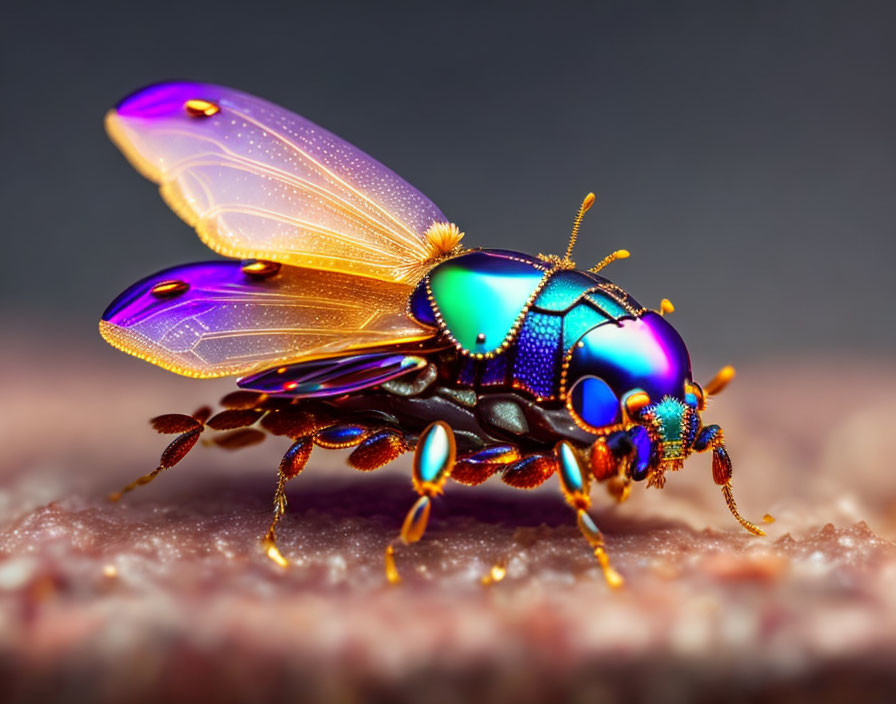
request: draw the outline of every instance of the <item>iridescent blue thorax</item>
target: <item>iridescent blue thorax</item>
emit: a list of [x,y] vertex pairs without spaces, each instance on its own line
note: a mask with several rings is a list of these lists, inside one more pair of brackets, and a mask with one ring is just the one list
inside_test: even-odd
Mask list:
[[643,307],[619,286],[596,274],[566,268],[521,253],[497,250],[476,250],[439,263],[420,282],[409,300],[409,313],[420,322],[440,327],[441,334],[456,346],[461,361],[456,384],[485,392],[505,387],[524,391],[543,402],[575,403],[581,410],[573,415],[584,430],[597,431],[622,422],[620,403],[632,391],[645,391],[655,402],[666,396],[683,401],[686,383],[692,379],[687,349],[677,332],[663,317]]

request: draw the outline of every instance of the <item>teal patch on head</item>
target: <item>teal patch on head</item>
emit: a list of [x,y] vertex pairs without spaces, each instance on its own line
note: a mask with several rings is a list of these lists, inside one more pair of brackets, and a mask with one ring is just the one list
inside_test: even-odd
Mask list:
[[652,412],[656,420],[656,429],[660,434],[666,457],[671,458],[677,457],[681,452],[684,429],[684,416],[687,407],[679,400],[666,396],[655,406]]
[[534,264],[501,254],[477,251],[450,259],[435,267],[428,276],[428,288],[441,324],[465,354],[490,355],[500,351],[504,342],[510,340],[517,331],[518,322],[531,303],[547,274],[544,269]]

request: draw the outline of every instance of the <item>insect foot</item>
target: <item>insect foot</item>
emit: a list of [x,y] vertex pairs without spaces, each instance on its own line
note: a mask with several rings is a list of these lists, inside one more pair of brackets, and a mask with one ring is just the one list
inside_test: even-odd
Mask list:
[[555,455],[559,469],[561,489],[568,504],[577,512],[577,524],[583,536],[588,542],[602,570],[608,586],[614,589],[622,588],[625,579],[613,568],[606,550],[603,535],[588,513],[591,502],[589,493],[590,487],[589,476],[585,465],[576,450],[566,441],[562,441],[555,446]]
[[158,468],[138,478],[118,491],[108,494],[107,499],[112,502],[118,502],[124,494],[151,482],[163,471],[172,467],[181,461],[196,444],[207,420],[211,414],[211,409],[207,407],[201,407],[192,416],[183,414],[164,414],[151,419],[150,423],[156,431],[162,434],[180,433],[165,449],[161,455]]
[[262,539],[262,547],[266,556],[279,566],[284,568],[289,566],[289,562],[282,554],[276,544],[276,528],[287,507],[287,499],[285,491],[286,483],[291,479],[299,475],[307,463],[313,448],[313,442],[311,437],[297,438],[284,455],[278,469],[278,479],[273,502],[273,519],[265,535]]
[[428,426],[421,434],[417,443],[413,464],[413,484],[416,491],[420,495],[405,517],[399,536],[387,546],[385,553],[385,568],[387,580],[393,585],[401,582],[395,559],[395,544],[399,542],[407,546],[420,540],[426,530],[431,508],[431,498],[442,493],[443,487],[450,475],[455,463],[456,453],[456,445],[453,431],[444,421],[436,421]]
[[737,508],[733,495],[731,480],[733,472],[733,465],[724,444],[722,429],[717,425],[709,425],[702,429],[694,444],[694,451],[701,452],[711,448],[712,454],[712,472],[715,483],[720,486],[727,505],[734,518],[749,532],[758,536],[764,536],[765,532],[757,526],[741,516]]

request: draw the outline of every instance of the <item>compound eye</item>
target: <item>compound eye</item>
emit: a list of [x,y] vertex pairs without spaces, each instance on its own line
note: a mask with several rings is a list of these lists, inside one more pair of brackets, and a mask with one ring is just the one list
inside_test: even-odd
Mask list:
[[650,396],[643,390],[637,389],[628,393],[623,400],[623,406],[629,418],[637,419],[643,410],[651,404]]
[[651,443],[647,430],[642,426],[636,426],[628,431],[629,436],[634,447],[634,455],[629,469],[632,479],[636,481],[640,481],[646,478],[653,460]]
[[574,419],[583,429],[593,432],[597,431],[607,426],[620,422],[620,408],[619,399],[607,383],[598,377],[592,376],[585,376],[578,380],[571,389],[568,395],[567,406]]
[[687,405],[699,411],[705,410],[705,397],[704,392],[700,385],[694,382],[685,382],[684,389],[684,400]]

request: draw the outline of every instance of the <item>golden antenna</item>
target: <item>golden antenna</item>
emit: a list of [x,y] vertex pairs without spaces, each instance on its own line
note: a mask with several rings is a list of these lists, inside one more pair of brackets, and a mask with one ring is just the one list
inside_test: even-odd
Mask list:
[[707,395],[715,395],[722,391],[730,382],[735,376],[735,371],[734,367],[730,365],[726,365],[717,373],[715,377],[704,386],[704,390]]
[[661,301],[659,313],[661,316],[665,316],[666,314],[670,314],[675,312],[675,308],[671,301],[664,297]]
[[595,200],[595,193],[588,193],[584,199],[577,213],[573,226],[568,247],[564,259],[569,262],[575,244],[577,239],[580,226],[585,213],[591,208]]
[[630,257],[630,252],[624,249],[620,249],[612,253],[603,259],[596,265],[587,270],[592,273],[597,273],[607,266],[611,263],[619,259],[624,259]]

